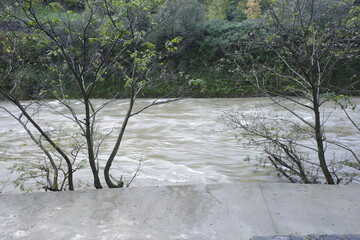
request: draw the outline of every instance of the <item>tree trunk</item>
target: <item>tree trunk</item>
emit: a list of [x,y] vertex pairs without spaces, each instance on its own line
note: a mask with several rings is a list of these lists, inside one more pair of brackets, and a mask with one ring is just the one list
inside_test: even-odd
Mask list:
[[315,136],[317,144],[318,158],[322,171],[328,184],[335,184],[335,183],[326,163],[325,152],[323,142],[323,135],[321,123],[320,119],[321,119],[319,108],[319,97],[317,92],[313,92],[313,101],[314,99],[313,105],[313,109],[315,117]]
[[89,100],[86,96],[84,99],[85,109],[85,115],[86,113],[85,119],[85,123],[86,127],[85,131],[86,131],[85,135],[87,144],[88,157],[94,180],[94,187],[97,189],[102,189],[101,180],[100,182],[99,174],[99,170],[96,165],[95,160],[95,156],[93,146],[93,133],[91,125],[90,106]]
[[113,161],[118,151],[127,125],[132,112],[133,106],[135,101],[134,97],[131,97],[128,110],[123,122],[122,127],[119,134],[116,142],[112,152],[107,161],[104,171],[104,175],[106,183],[109,188],[119,188],[123,187],[123,183],[121,180],[116,184],[113,183],[110,177],[110,173],[109,172]]
[[14,98],[10,95],[0,90],[2,95],[7,99],[13,103],[20,109],[22,113],[26,118],[37,130],[46,140],[64,159],[66,161],[68,173],[68,186],[70,191],[74,190],[73,181],[73,173],[72,164],[69,158],[68,157],[62,149],[49,137],[47,133],[43,131],[43,130],[34,120],[27,112],[18,100]]

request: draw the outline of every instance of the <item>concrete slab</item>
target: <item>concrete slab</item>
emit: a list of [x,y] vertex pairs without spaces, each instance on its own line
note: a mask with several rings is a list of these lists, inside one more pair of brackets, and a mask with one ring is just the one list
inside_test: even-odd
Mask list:
[[263,197],[259,184],[252,183],[254,184],[235,184],[213,185],[208,185],[206,189],[207,193],[214,197],[218,202],[218,206],[222,206],[222,209],[215,208],[210,217],[217,220],[216,224],[214,226],[215,233],[208,239],[249,239],[251,236],[260,235],[265,232],[269,234],[275,234],[275,229],[267,209],[265,200]]
[[247,240],[254,236],[265,236],[300,233],[311,234],[331,234],[335,232],[353,234],[360,234],[360,206],[358,202],[360,194],[360,186],[333,186],[259,183],[249,184],[231,184],[133,188],[123,189],[113,189],[52,193],[10,194],[0,194],[0,239],[140,239],[202,239]]
[[260,185],[269,209],[272,220],[273,219],[277,234],[293,234],[306,235],[315,233],[320,234],[342,234],[360,232],[360,186],[337,186],[315,185],[272,184],[271,187],[268,185]]
[[302,235],[304,236],[296,235],[286,235],[268,236],[259,236],[253,237],[249,240],[360,240],[360,235],[341,235],[335,234],[337,235]]

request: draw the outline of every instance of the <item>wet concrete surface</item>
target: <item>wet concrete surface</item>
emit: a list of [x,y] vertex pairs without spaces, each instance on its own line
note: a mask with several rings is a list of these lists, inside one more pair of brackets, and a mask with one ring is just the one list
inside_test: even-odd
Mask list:
[[351,234],[341,235],[337,235],[333,234],[335,235],[308,235],[304,236],[288,235],[289,236],[283,235],[276,236],[264,237],[260,236],[256,237],[253,237],[249,240],[360,240],[360,235]]
[[138,187],[123,189],[110,189],[52,193],[8,194],[0,194],[0,239],[131,239],[135,240],[150,239],[196,239],[247,240],[255,236],[275,236],[284,235],[298,237],[309,235],[353,235],[360,234],[360,186],[303,185],[280,183],[242,183],[240,184],[192,185],[184,186]]

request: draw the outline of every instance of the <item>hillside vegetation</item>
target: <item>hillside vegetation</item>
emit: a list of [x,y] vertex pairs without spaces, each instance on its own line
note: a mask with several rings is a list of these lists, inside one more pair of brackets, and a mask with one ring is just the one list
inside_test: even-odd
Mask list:
[[[299,25],[291,24],[291,14],[311,0],[291,1],[282,6],[275,1],[245,0],[186,0],[144,1],[135,2],[153,2],[153,9],[142,12],[142,19],[138,18],[134,22],[135,27],[141,30],[143,40],[154,45],[153,46],[158,53],[168,47],[167,53],[161,56],[162,67],[152,74],[160,80],[156,87],[145,87],[141,93],[140,97],[175,96],[183,94],[193,97],[227,97],[258,96],[263,94],[252,84],[249,66],[256,67],[269,63],[267,68],[273,68],[272,64],[283,65],[274,51],[274,44],[288,46],[288,54],[292,54],[290,47],[303,41],[310,46],[314,44],[311,39],[305,39],[308,34],[322,34],[323,38],[317,40],[316,44],[329,44],[329,39],[338,46],[326,54],[332,53],[337,64],[326,77],[327,85],[326,91],[337,92],[341,89],[342,93],[349,95],[358,94],[359,67],[359,1],[316,1],[316,12],[309,8],[307,15],[301,15],[304,24],[311,24],[307,34],[302,34]],[[55,78],[61,78],[62,83],[68,90],[69,97],[76,98],[79,93],[64,72],[60,74],[57,66],[61,65],[58,52],[49,45],[45,39],[39,41],[40,36],[32,26],[33,22],[13,18],[6,11],[2,13],[0,28],[1,50],[4,57],[0,59],[1,73],[6,74],[11,46],[9,35],[17,35],[16,58],[11,61],[16,72],[7,83],[3,83],[2,88],[16,90],[21,99],[35,99],[40,97],[52,98],[54,93],[48,90]],[[65,0],[34,1],[34,11],[42,14],[42,18],[65,22],[65,18],[81,22],[81,15],[89,9],[88,3],[97,1]],[[110,69],[94,89],[93,98],[108,98],[114,96],[114,85],[126,87],[126,79]],[[275,12],[281,18],[289,17],[289,25],[281,29],[273,26],[278,19],[272,19],[271,14]],[[103,29],[103,31],[93,31],[89,41],[114,37]],[[273,78],[267,84],[286,88],[292,83]],[[1,6],[9,11],[14,2],[23,1],[6,1]],[[120,65],[126,66],[125,59],[118,59]],[[285,31],[300,32],[296,36]],[[96,15],[108,14],[97,10]],[[126,97],[126,94],[118,94],[118,97]],[[149,28],[152,20],[157,22]],[[102,49],[104,43],[96,46]],[[67,35],[65,29],[62,34]],[[122,16],[116,16],[117,20]],[[286,75],[286,67],[283,67]]]

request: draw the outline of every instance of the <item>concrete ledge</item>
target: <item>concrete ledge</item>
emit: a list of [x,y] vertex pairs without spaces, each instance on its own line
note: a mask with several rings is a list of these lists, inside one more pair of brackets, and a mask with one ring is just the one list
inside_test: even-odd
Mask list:
[[261,183],[247,183],[245,184],[231,184],[151,187],[120,189],[113,189],[52,193],[10,194],[0,194],[0,239],[158,239],[194,239],[247,240],[254,236],[265,236],[286,235],[297,236],[313,234],[360,234],[360,186],[338,186]]
[[253,237],[249,240],[360,240],[360,235],[346,234],[348,235],[315,235],[299,236],[291,235],[285,236],[285,235],[266,237]]

